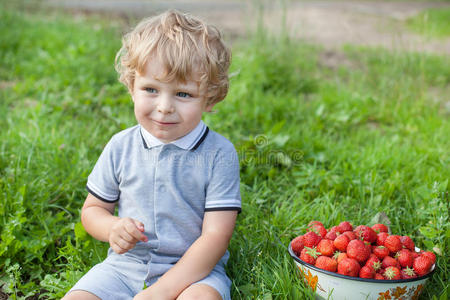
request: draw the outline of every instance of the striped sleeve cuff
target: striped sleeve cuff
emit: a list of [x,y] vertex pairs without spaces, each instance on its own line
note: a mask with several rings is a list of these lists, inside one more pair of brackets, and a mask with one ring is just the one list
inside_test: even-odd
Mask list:
[[88,182],[88,183],[86,186],[87,191],[94,196],[100,200],[110,203],[119,201],[119,196],[107,195],[101,192],[94,186]]
[[239,200],[220,200],[216,201],[207,201],[206,205],[205,206],[205,211],[217,211],[232,210],[236,210],[239,214],[241,211],[241,201]]

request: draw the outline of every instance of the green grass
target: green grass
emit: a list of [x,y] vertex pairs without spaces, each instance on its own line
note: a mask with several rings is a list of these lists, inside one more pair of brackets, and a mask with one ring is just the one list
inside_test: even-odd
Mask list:
[[445,38],[450,36],[450,7],[445,8],[429,9],[421,13],[417,16],[410,19],[407,22],[408,27],[412,30],[421,34],[431,37]]
[[[420,249],[438,247],[444,254],[449,253],[449,185],[450,113],[446,107],[444,92],[450,84],[450,60],[446,57],[347,46],[339,52],[343,65],[329,66],[323,60],[323,49],[290,40],[256,36],[252,39],[234,43],[231,88],[226,100],[217,106],[218,113],[205,115],[205,120],[209,126],[234,142],[240,156],[243,206],[230,247],[231,256],[227,270],[233,281],[232,299],[313,299],[312,293],[301,281],[286,248],[290,240],[305,231],[307,223],[315,218],[330,227],[345,219],[357,224],[369,224],[376,213],[384,211],[390,219],[393,232],[410,234]],[[124,87],[119,84],[113,67],[114,55],[120,46],[121,28],[116,24],[96,17],[31,14],[6,9],[0,11],[0,205],[0,285],[14,300],[37,294],[52,299],[59,298],[94,264],[105,257],[107,245],[90,238],[79,225],[79,213],[86,194],[84,187],[87,177],[104,145],[115,132],[135,124],[132,103]],[[437,271],[426,287],[421,299],[437,298],[448,289],[449,258],[438,255]]]

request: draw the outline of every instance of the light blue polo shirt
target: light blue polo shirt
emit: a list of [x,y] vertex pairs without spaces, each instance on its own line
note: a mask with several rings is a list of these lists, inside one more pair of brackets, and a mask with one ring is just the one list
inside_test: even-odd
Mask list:
[[[126,257],[147,263],[149,269],[147,280],[165,273],[173,264],[177,262],[190,246],[201,234],[203,216],[206,211],[229,210],[241,211],[241,205],[238,155],[232,143],[200,122],[195,129],[185,136],[169,144],[162,143],[139,125],[129,128],[114,135],[105,147],[88,179],[87,188],[90,193],[99,199],[108,202],[118,202],[118,216],[128,217],[141,221],[145,227],[145,235],[150,239],[147,243],[140,242],[132,249],[121,256],[109,249],[108,259],[121,259]],[[228,256],[228,250],[219,263],[225,266]]]

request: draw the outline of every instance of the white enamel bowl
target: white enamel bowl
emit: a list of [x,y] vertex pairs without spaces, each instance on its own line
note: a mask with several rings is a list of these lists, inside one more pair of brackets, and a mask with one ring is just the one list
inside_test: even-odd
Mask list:
[[[427,280],[431,277],[435,270],[435,265],[432,266],[432,270],[426,275],[418,278],[397,280],[383,280],[367,279],[356,277],[351,277],[320,269],[299,259],[292,250],[290,243],[288,249],[289,252],[299,270],[299,275],[304,279],[305,283],[311,287],[316,292],[316,299],[353,300],[362,300],[397,299],[410,300],[418,299],[421,292]],[[415,251],[420,251],[417,247]]]

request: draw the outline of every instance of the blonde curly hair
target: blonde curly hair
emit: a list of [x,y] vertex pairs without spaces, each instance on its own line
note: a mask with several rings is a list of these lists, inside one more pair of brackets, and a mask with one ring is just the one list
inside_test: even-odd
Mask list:
[[228,71],[231,60],[231,50],[224,44],[221,34],[218,29],[190,15],[170,10],[155,17],[144,19],[130,32],[124,35],[121,48],[116,55],[115,67],[120,76],[119,79],[132,93],[136,74],[145,74],[145,66],[153,57],[157,57],[165,68],[166,72],[161,79],[168,82],[173,81],[186,82],[187,79],[194,79],[198,81],[200,90],[204,92],[207,104],[214,104],[224,99],[228,91],[229,84]]

